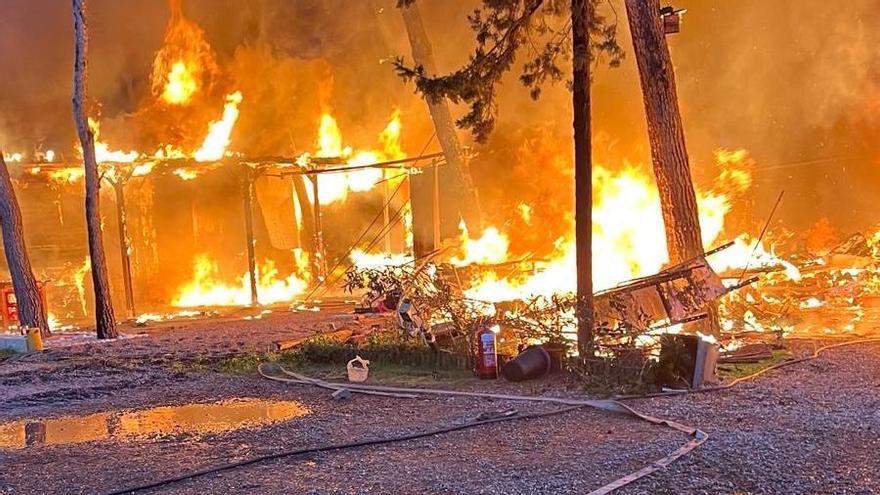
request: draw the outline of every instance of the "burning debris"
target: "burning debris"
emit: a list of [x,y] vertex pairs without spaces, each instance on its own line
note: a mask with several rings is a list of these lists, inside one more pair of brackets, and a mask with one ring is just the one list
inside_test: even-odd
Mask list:
[[[474,349],[477,332],[489,322],[508,332],[521,347],[536,343],[554,343],[572,348],[576,326],[573,295],[561,292],[546,296],[491,302],[470,298],[455,264],[437,264],[429,261],[424,263],[408,263],[397,266],[354,268],[347,272],[345,286],[349,290],[367,290],[362,307],[375,312],[394,311],[403,330],[413,336],[418,336],[435,346],[440,338],[448,347],[469,353]],[[669,329],[706,318],[708,308],[721,297],[756,280],[751,279],[735,285],[725,286],[706,260],[702,257],[683,264],[670,267],[654,275],[633,280],[595,294],[593,340],[596,354],[600,356],[618,356],[637,351],[646,357],[658,355],[661,335],[677,332]],[[730,245],[706,254],[715,254]]]
[[[760,276],[760,282],[727,301],[722,308],[723,313],[742,317],[728,320],[725,329],[733,335],[745,335],[772,332],[782,335],[818,336],[832,334],[846,334],[859,335],[872,332],[872,318],[865,322],[866,311],[873,306],[878,294],[877,272],[880,262],[875,243],[869,240],[877,237],[876,233],[865,236],[857,232],[822,255],[807,252],[791,253],[792,262],[788,262],[784,272],[770,266],[751,268],[747,274]],[[787,274],[792,272],[798,273],[795,278]]]

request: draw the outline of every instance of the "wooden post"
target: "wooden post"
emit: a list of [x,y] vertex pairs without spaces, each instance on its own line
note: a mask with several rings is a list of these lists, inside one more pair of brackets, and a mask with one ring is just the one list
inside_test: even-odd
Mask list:
[[38,283],[33,273],[24,237],[22,215],[7,167],[0,149],[0,223],[2,230],[4,252],[9,270],[18,307],[18,314],[19,322],[22,326],[39,328],[43,336],[49,335],[50,331],[43,299],[40,292]]
[[136,316],[133,290],[131,256],[131,244],[129,239],[124,194],[125,180],[117,179],[111,183],[115,193],[117,212],[118,229],[120,249],[126,305],[130,319]]
[[314,224],[314,235],[315,255],[314,264],[316,276],[316,282],[319,283],[325,279],[327,275],[327,270],[326,259],[323,241],[323,231],[320,200],[319,197],[319,174],[313,174],[308,177],[312,180]]
[[258,278],[256,270],[255,240],[253,226],[253,209],[254,183],[250,167],[246,165],[242,165],[245,171],[243,181],[243,199],[245,223],[245,230],[247,247],[248,271],[250,280],[251,298],[251,306],[259,306],[258,289]]
[[410,194],[410,203],[413,220],[412,224],[413,238],[413,252],[414,258],[419,259],[434,251],[437,237],[434,233],[434,225],[440,223],[436,220],[438,214],[434,210],[433,193],[434,189],[433,168],[424,168],[422,173],[408,175]]
[[[299,205],[300,209],[302,224],[302,229],[300,237],[304,249],[308,243],[305,239],[314,239],[314,230],[315,232],[313,209],[312,203],[308,199],[306,184],[306,175],[294,175],[292,178],[296,199]],[[307,249],[310,255],[311,264],[313,268],[316,255],[313,244]],[[317,274],[312,270],[312,283],[317,283]]]
[[89,125],[85,107],[87,98],[87,60],[88,38],[87,23],[85,15],[86,0],[72,0],[75,40],[74,85],[72,104],[76,129],[83,149],[85,189],[85,208],[92,276],[95,296],[95,313],[97,335],[99,339],[117,338],[116,320],[113,308],[101,226],[100,199],[100,180],[94,145],[94,137]]
[[437,250],[440,248],[442,239],[442,223],[440,197],[440,175],[439,170],[440,162],[436,159],[430,169],[433,177],[432,200],[432,215],[433,241],[432,250]]
[[[383,214],[383,225],[388,226],[390,222],[390,196],[388,176],[385,168],[381,169],[382,174],[383,196],[384,201]],[[384,236],[383,243],[385,253],[391,253],[392,249],[392,244],[391,239],[392,229],[389,227]]]
[[593,14],[592,10],[593,6],[592,0],[572,0],[573,83],[573,116],[575,176],[575,230],[577,283],[575,308],[577,320],[578,349],[581,357],[586,358],[593,354],[593,301],[592,278],[592,183],[590,69],[589,24]]

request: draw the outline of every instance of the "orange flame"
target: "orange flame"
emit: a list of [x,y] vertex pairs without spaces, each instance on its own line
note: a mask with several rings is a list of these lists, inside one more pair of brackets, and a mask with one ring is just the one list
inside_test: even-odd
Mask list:
[[[251,304],[250,276],[246,273],[237,277],[235,283],[229,284],[220,277],[219,265],[206,254],[197,255],[193,264],[193,279],[181,287],[171,305],[178,307],[225,306],[243,306]],[[257,288],[259,303],[264,305],[290,301],[307,290],[308,283],[305,276],[301,277],[295,273],[283,278],[279,276],[279,272],[273,260],[267,260],[259,265],[257,272],[258,276]],[[297,255],[296,260],[302,259]]]
[[211,123],[209,129],[208,133],[200,149],[194,153],[194,158],[198,161],[215,161],[221,159],[224,155],[229,144],[231,134],[240,112],[238,107],[243,98],[241,92],[236,92],[231,94],[227,95],[222,119]]
[[202,29],[184,17],[180,0],[169,0],[171,15],[164,39],[163,47],[155,55],[151,77],[151,87],[153,95],[170,105],[187,105],[199,90],[208,86],[219,71],[216,64],[213,53]]
[[[344,145],[341,131],[335,118],[329,113],[322,114],[319,123],[318,136],[316,142],[317,150],[313,156],[320,158],[339,158],[350,166],[367,165],[387,160],[404,158],[406,155],[402,150],[400,143],[400,135],[402,127],[399,111],[395,110],[387,126],[379,135],[379,139],[383,146],[382,151],[372,150],[355,151],[351,146]],[[323,205],[346,199],[350,192],[362,192],[372,190],[384,177],[383,169],[366,168],[342,173],[326,173],[319,176],[319,200]],[[298,165],[307,166],[311,157],[308,153],[298,159]]]

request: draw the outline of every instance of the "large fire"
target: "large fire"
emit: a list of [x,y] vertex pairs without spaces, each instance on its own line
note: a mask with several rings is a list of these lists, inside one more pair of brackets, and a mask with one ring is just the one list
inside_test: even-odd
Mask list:
[[[248,143],[233,143],[241,115],[259,106],[258,91],[249,92],[220,70],[202,29],[184,17],[181,0],[169,0],[171,15],[162,48],[155,54],[150,81],[153,98],[146,106],[171,120],[196,116],[186,132],[161,134],[145,151],[124,151],[109,145],[97,121],[89,121],[94,134],[96,157],[105,179],[143,177],[163,168],[158,164],[171,163],[171,173],[185,181],[198,180],[208,170],[223,165]],[[458,267],[468,267],[464,293],[469,298],[490,303],[575,292],[576,270],[572,214],[553,215],[554,227],[563,226],[548,236],[541,250],[526,246],[515,224],[537,229],[550,215],[541,216],[539,200],[506,205],[520,223],[491,222],[482,226],[459,224],[460,235],[442,247],[439,261]],[[648,168],[620,160],[619,166],[593,166],[593,288],[598,291],[662,270],[669,262],[657,188]],[[317,198],[312,187],[300,188],[308,197],[302,200],[325,205],[344,203],[353,193],[384,190],[387,204],[389,186],[400,186],[409,172],[407,165],[374,167],[377,163],[407,158],[401,142],[403,127],[400,110],[392,109],[386,126],[376,135],[372,144],[344,138],[339,122],[320,94],[321,111],[307,116],[317,127],[309,151],[276,166],[295,168],[317,182]],[[782,259],[771,241],[755,239],[751,226],[736,225],[733,205],[740,206],[754,181],[755,165],[745,150],[717,150],[713,184],[696,190],[703,245],[708,249],[731,240],[733,245],[708,259],[715,270],[731,280],[741,279],[747,269],[773,272],[765,278],[774,283],[814,282],[816,267],[830,262],[829,258],[796,263]],[[171,305],[177,307],[243,306],[252,304],[251,275],[242,270],[224,274],[218,253],[202,253],[182,262],[192,264],[191,278],[176,289]],[[291,301],[307,292],[311,281],[307,247],[294,249],[292,274],[282,274],[274,260],[262,259],[256,269],[258,303],[267,305]],[[854,267],[849,260],[831,272],[823,294],[789,303],[805,312],[828,307],[832,298],[846,299],[851,308],[859,305],[854,295],[838,296],[855,279],[872,294],[880,291],[880,280],[869,267]],[[736,317],[750,329],[771,328],[755,304],[784,304],[783,297],[750,293],[730,300],[729,311],[738,303]],[[414,263],[411,253],[389,252],[388,246],[379,252],[375,249],[354,249],[348,254],[352,263],[362,268]],[[539,163],[570,169],[568,141],[564,148],[545,143],[525,150],[524,162],[539,174]],[[55,153],[48,150],[30,171],[44,174],[57,184],[70,184],[83,179],[82,166],[69,167],[54,163]],[[89,268],[87,263],[71,269],[82,312],[86,313],[85,276]],[[880,256],[880,229],[866,238],[874,257]],[[412,216],[404,206],[401,210],[408,243],[412,244]],[[557,211],[571,211],[564,195],[553,198]],[[9,163],[24,161],[21,153],[3,155]],[[296,204],[296,220],[301,223],[303,205]]]
[[[313,156],[320,159],[335,159],[342,165],[357,166],[374,164],[386,160],[393,160],[407,157],[400,145],[400,135],[402,127],[400,112],[395,109],[385,129],[378,135],[382,150],[356,150],[350,146],[344,145],[341,131],[336,120],[331,113],[325,112],[320,116],[315,154],[306,153],[300,156],[297,162],[301,167],[308,167]],[[345,200],[349,193],[369,191],[386,178],[384,169],[370,168],[364,168],[351,171],[318,175],[318,199],[322,205]]]
[[[642,168],[627,164],[616,172],[600,166],[594,169],[593,241],[593,281],[595,290],[608,289],[625,281],[655,273],[669,263],[658,193],[650,174]],[[466,298],[493,303],[575,292],[576,286],[576,262],[573,236],[569,234],[558,238],[551,253],[543,260],[530,265],[531,269],[519,270],[500,265],[522,261],[510,252],[518,238],[496,227],[489,227],[473,238],[462,224],[458,253],[450,260],[457,265],[485,265],[473,272],[465,291]],[[698,202],[704,245],[708,249],[720,244],[725,230],[725,219],[738,195],[746,191],[752,181],[750,161],[745,151],[719,150],[715,157],[720,171],[716,184],[722,184],[729,194],[716,190],[698,191]],[[802,275],[794,265],[776,255],[773,249],[743,233],[735,236],[732,246],[708,259],[718,273],[730,273],[737,279],[745,268],[778,270],[783,278],[774,280],[799,281]],[[518,213],[528,224],[531,220],[532,210],[518,205]],[[753,313],[747,311],[736,316],[760,324]],[[732,324],[725,321],[725,327],[730,328]],[[484,310],[493,313],[491,306]]]
[[185,105],[191,102],[195,94],[211,83],[218,71],[213,52],[205,37],[204,31],[186,18],[183,14],[181,0],[169,0],[171,16],[165,35],[163,47],[158,51],[154,59],[151,85],[153,94],[168,105]]
[[[181,287],[172,303],[176,307],[231,306],[246,306],[251,304],[251,292],[249,275],[245,273],[237,277],[235,283],[229,285],[221,275],[218,263],[206,254],[197,255],[193,264],[193,279]],[[263,305],[292,301],[297,296],[303,294],[308,286],[307,277],[294,274],[284,277],[280,276],[274,260],[265,260],[257,269],[257,282],[258,302]]]
[[[593,240],[593,283],[596,290],[606,289],[628,280],[657,272],[669,261],[660,209],[660,199],[652,178],[640,168],[628,165],[616,172],[600,166],[594,168]],[[558,239],[550,258],[536,274],[502,276],[491,270],[483,270],[466,294],[470,297],[480,300],[495,302],[575,291],[576,277],[573,235],[567,235]],[[513,260],[508,253],[509,238],[494,226],[484,230],[479,238],[469,238],[466,230],[462,228],[461,257],[452,259],[455,264],[487,263],[495,264]],[[729,207],[724,196],[713,194],[700,194],[698,200],[704,245],[708,248],[716,242],[723,229],[725,215]],[[744,239],[738,239],[737,249],[724,259],[725,266],[715,267],[720,270],[745,265],[751,250]],[[779,260],[761,247],[764,262],[771,265]]]

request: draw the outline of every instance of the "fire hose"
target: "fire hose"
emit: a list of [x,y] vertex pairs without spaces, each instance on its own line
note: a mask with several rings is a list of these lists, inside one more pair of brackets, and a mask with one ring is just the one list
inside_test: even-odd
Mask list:
[[414,433],[338,444],[281,451],[244,460],[215,466],[153,482],[105,493],[104,495],[125,495],[165,486],[217,473],[276,459],[301,455],[342,450],[407,441],[473,428],[479,426],[521,419],[530,419],[562,414],[581,408],[581,404],[549,411],[531,414],[507,413],[496,415],[482,415],[468,422]]
[[442,389],[410,388],[392,387],[351,383],[336,383],[311,378],[285,370],[282,366],[276,365],[285,376],[277,376],[266,372],[267,365],[263,364],[258,368],[261,375],[270,380],[288,383],[311,385],[332,390],[348,390],[355,393],[378,394],[397,394],[430,395],[487,398],[523,402],[536,402],[560,404],[571,407],[556,412],[561,412],[584,407],[590,407],[606,411],[625,414],[656,425],[667,427],[690,436],[690,440],[674,451],[639,470],[629,474],[590,492],[589,495],[604,495],[666,467],[673,462],[696,448],[709,438],[708,434],[697,428],[666,419],[654,417],[638,411],[629,406],[614,400],[590,400],[550,397],[458,391]]
[[310,385],[333,390],[349,390],[353,392],[398,397],[412,397],[420,395],[432,395],[487,398],[515,401],[553,403],[567,406],[555,410],[529,414],[510,413],[486,417],[481,416],[465,423],[441,427],[414,433],[347,443],[287,450],[230,463],[219,465],[153,482],[106,493],[105,495],[123,495],[161,487],[217,473],[276,459],[314,453],[342,450],[407,441],[517,419],[533,419],[562,414],[586,407],[626,414],[650,423],[671,428],[689,436],[690,440],[674,451],[639,470],[626,475],[590,492],[590,495],[604,495],[660,470],[697,448],[709,438],[708,434],[697,428],[666,419],[654,417],[638,411],[619,401],[630,399],[675,396],[699,392],[709,392],[727,390],[742,382],[754,379],[770,371],[815,359],[826,350],[857,344],[880,342],[880,338],[865,338],[819,347],[809,356],[778,363],[720,386],[694,390],[678,390],[638,396],[623,396],[605,400],[592,400],[470,392],[439,389],[403,388],[347,383],[336,383],[310,378],[285,370],[281,365],[276,365],[284,376],[279,376],[266,372],[267,364],[260,364],[259,373],[265,378],[280,382]]

